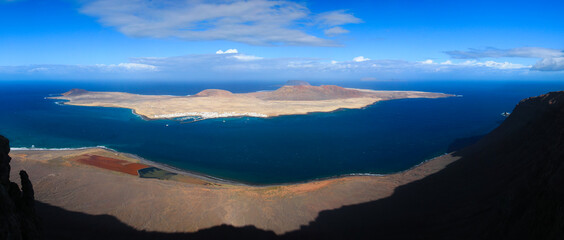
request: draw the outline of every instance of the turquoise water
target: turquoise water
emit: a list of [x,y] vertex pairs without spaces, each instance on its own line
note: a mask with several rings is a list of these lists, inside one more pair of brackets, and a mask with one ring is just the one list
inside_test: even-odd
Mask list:
[[557,90],[564,90],[564,83],[552,82],[346,82],[335,83],[341,86],[391,90],[415,90],[441,92],[464,96],[440,99],[409,99],[380,102],[363,109],[261,119],[257,118],[212,119],[183,125],[171,120],[158,120],[146,121],[135,115],[128,109],[85,107],[58,105],[44,97],[66,91],[72,88],[82,88],[95,91],[122,91],[145,94],[166,94],[181,95],[194,94],[206,88],[218,88],[239,92],[277,89],[279,84],[254,82],[244,83],[121,83],[53,82],[5,82],[0,82],[0,134],[10,138],[12,147],[64,148],[92,146],[104,146],[120,151],[138,155],[149,160],[170,165],[178,168],[236,181],[255,184],[267,184],[297,182],[346,174],[363,173],[385,174],[404,170],[446,152],[450,144],[457,139],[486,134],[503,121],[502,112],[510,112],[520,99]]

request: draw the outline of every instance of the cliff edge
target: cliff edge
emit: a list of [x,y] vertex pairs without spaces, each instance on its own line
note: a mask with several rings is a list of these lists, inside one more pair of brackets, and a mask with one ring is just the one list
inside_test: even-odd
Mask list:
[[22,170],[19,174],[20,176],[22,189],[15,183],[9,181],[10,173],[10,166],[9,164],[11,159],[9,155],[10,148],[8,139],[0,135],[0,239],[12,240],[25,239],[40,239],[40,230],[39,219],[36,213],[33,187],[26,172]]
[[341,238],[370,239],[378,238],[383,239],[564,239],[564,92],[560,91],[522,100],[515,108],[512,114],[497,128],[475,144],[456,153],[461,158],[441,171],[418,181],[396,188],[394,194],[388,198],[367,203],[343,207],[339,209],[322,212],[317,219],[300,230],[287,234],[286,238],[317,239],[337,239]]

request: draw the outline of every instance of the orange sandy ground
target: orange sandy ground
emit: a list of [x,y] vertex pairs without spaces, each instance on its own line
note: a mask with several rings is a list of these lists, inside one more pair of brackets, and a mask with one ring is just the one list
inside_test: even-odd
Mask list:
[[138,176],[138,170],[150,167],[150,166],[143,164],[137,163],[133,163],[123,160],[106,157],[96,155],[84,154],[72,159],[73,160],[80,163],[89,165],[105,169],[126,173],[132,175]]
[[412,169],[399,173],[381,176],[351,176],[297,184],[277,186],[248,186],[214,182],[187,175],[178,174],[167,181],[137,177],[137,171],[148,166],[125,154],[98,148],[53,151],[47,150],[36,150],[30,151],[16,150],[11,152],[12,176],[17,176],[20,169],[25,169],[29,174],[34,185],[36,200],[72,211],[95,215],[111,215],[128,225],[140,230],[171,232],[192,232],[224,224],[242,227],[250,225],[280,234],[298,229],[302,226],[314,221],[321,211],[381,199],[392,195],[397,187],[435,173],[459,158],[451,155],[444,155],[423,163]]

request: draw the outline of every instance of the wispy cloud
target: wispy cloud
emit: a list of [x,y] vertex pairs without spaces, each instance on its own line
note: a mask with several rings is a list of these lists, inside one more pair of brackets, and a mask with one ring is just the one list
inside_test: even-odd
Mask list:
[[319,25],[323,25],[331,27],[333,26],[337,26],[354,23],[362,23],[361,19],[355,17],[351,14],[346,13],[344,10],[336,10],[338,11],[333,11],[322,13],[316,16],[315,20]]
[[474,60],[468,60],[463,62],[459,62],[455,63],[449,60],[439,63],[437,63],[430,59],[424,60],[419,63],[426,65],[447,66],[465,66],[484,67],[498,69],[502,70],[511,69],[530,69],[531,67],[530,65],[526,65],[508,62],[502,62],[490,61],[492,60],[482,62]]
[[245,43],[253,45],[300,45],[333,46],[339,45],[333,40],[316,36],[307,32],[309,28],[322,28],[329,36],[349,32],[341,27],[343,25],[363,22],[351,14],[341,10],[314,14],[304,5],[289,1],[270,0],[230,1],[195,0],[191,1],[163,1],[137,0],[93,0],[86,3],[81,10],[85,14],[96,17],[105,25],[114,27],[124,34],[133,37],[165,38],[172,37],[187,40],[226,40]]
[[531,58],[544,58],[563,57],[564,53],[562,50],[556,49],[536,47],[526,47],[507,49],[499,49],[489,47],[491,48],[479,49],[474,49],[472,48],[466,51],[446,51],[445,53],[456,59],[469,59],[492,58],[512,57]]
[[546,58],[538,61],[532,68],[533,70],[544,71],[564,71],[564,57],[558,57],[554,58]]
[[362,62],[370,60],[369,58],[365,58],[364,56],[359,56],[352,59],[354,60],[352,61],[357,62]]
[[[98,77],[102,79],[114,78],[119,76],[133,78],[139,77],[147,79],[181,79],[185,80],[196,79],[209,79],[276,80],[292,78],[315,79],[360,79],[368,76],[383,79],[397,78],[412,79],[430,78],[428,79],[446,78],[450,79],[460,77],[467,79],[472,76],[476,77],[507,76],[527,75],[531,66],[508,62],[467,60],[463,61],[453,61],[435,62],[431,60],[419,61],[411,61],[387,59],[372,59],[360,56],[348,61],[331,61],[326,59],[312,58],[269,58],[245,54],[235,49],[229,49],[207,54],[196,54],[172,57],[145,57],[131,58],[129,63],[88,65],[40,65],[8,67],[0,67],[0,75],[13,74],[32,76],[55,76],[59,78],[75,78],[79,76]],[[538,65],[539,70],[544,66]]]
[[[157,67],[152,65],[139,63],[121,63],[119,64],[109,64],[111,65],[103,64],[98,64],[93,66],[99,68],[102,70],[109,71],[157,71],[158,69]],[[91,66],[86,66],[89,67],[93,67]]]
[[224,50],[220,50],[216,51],[216,54],[234,54],[238,53],[238,50],[236,49],[230,49],[223,51]]
[[334,36],[347,33],[349,32],[348,30],[341,28],[343,27],[336,26],[338,27],[334,27],[324,30],[324,34],[328,36]]
[[[467,51],[449,51],[445,52],[453,58],[458,59],[470,59],[493,58],[541,58],[529,69],[533,70],[546,71],[564,71],[564,51],[559,49],[544,48],[538,47],[520,47],[522,48],[502,49],[493,48],[477,49],[470,49]],[[503,65],[503,67],[511,68],[512,67],[520,67],[510,64]]]
[[129,63],[109,64],[79,65],[47,64],[24,65],[16,66],[0,66],[0,75],[9,75],[21,77],[24,76],[60,76],[64,78],[77,78],[92,77],[96,78],[102,75],[113,76],[139,76],[138,74],[156,73],[160,70],[157,66],[147,64],[128,62]]

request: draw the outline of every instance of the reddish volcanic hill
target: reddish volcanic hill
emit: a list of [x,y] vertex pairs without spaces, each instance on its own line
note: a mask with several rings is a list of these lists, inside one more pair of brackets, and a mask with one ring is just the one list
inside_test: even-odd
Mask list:
[[64,96],[75,96],[87,93],[89,92],[83,89],[79,89],[75,88],[76,89],[72,89],[62,94]]
[[211,96],[219,97],[217,96],[221,97],[232,96],[233,94],[232,92],[224,90],[216,89],[206,89],[196,94],[195,96],[202,97],[213,97]]
[[[268,91],[249,93],[247,94],[263,100],[298,101],[311,101],[324,100],[337,99],[356,98],[369,96],[370,94],[359,91],[360,90],[349,89],[333,85],[313,86],[303,81],[294,80],[286,82],[288,83],[275,91]],[[200,92],[195,95],[197,97],[227,97],[236,95],[228,91],[217,89],[208,89]]]
[[296,101],[303,100],[307,101],[322,100],[337,99],[352,98],[363,97],[365,94],[362,92],[357,90],[349,89],[333,85],[312,86],[310,85],[300,84],[298,85],[286,85],[272,92],[269,92],[260,97],[265,100],[291,100]]
[[299,80],[288,80],[285,85],[287,86],[291,86],[302,85],[310,86],[310,84],[308,82]]

